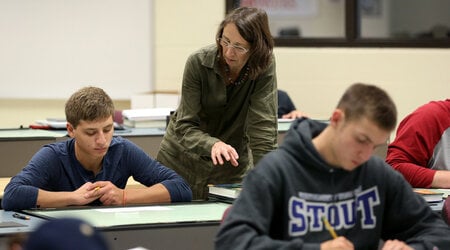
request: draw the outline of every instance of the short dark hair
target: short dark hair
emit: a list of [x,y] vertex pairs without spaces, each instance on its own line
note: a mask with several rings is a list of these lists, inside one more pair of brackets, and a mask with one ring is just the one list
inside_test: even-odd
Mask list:
[[274,43],[269,27],[268,17],[265,11],[261,9],[249,7],[240,7],[231,11],[220,24],[216,36],[216,42],[221,57],[223,57],[220,43],[218,39],[222,37],[223,31],[225,26],[230,23],[234,23],[236,26],[240,34],[251,46],[249,53],[251,53],[248,61],[249,71],[249,79],[255,79],[268,68],[271,62]]
[[359,83],[355,83],[348,88],[343,95],[338,103],[337,108],[343,110],[348,121],[355,120],[365,117],[374,122],[381,128],[387,131],[391,131],[395,128],[397,121],[397,112],[396,105],[388,94],[382,89],[374,85]]
[[114,105],[112,100],[103,89],[96,87],[89,86],[82,88],[70,96],[65,105],[65,109],[66,119],[75,129],[81,120],[90,121],[94,121],[100,119],[107,118],[114,115]]

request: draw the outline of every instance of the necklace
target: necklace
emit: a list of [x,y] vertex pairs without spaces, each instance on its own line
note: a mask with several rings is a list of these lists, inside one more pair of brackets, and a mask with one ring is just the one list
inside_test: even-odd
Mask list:
[[230,69],[228,65],[226,63],[224,69],[227,80],[226,86],[227,85],[235,85],[235,86],[239,85],[244,82],[247,81],[250,69],[249,66],[246,66],[245,71],[239,75],[239,77],[234,82],[231,76]]

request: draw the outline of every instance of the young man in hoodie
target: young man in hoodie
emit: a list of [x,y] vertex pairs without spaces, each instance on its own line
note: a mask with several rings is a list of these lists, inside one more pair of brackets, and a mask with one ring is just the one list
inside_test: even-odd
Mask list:
[[[385,242],[381,249],[446,249],[450,244],[450,229],[438,215],[434,213],[423,199],[414,193],[402,176],[378,157],[371,157],[376,147],[385,143],[396,124],[397,111],[394,103],[385,91],[375,86],[357,83],[348,88],[331,115],[328,125],[305,118],[297,120],[292,125],[279,149],[266,155],[244,180],[242,192],[231,208],[219,230],[216,240],[216,249],[379,249],[380,242]],[[325,221],[328,221],[332,229],[327,229]]]

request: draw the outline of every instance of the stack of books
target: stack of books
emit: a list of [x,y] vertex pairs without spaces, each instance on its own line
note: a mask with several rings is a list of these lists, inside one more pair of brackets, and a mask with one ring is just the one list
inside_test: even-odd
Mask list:
[[34,129],[39,129],[58,130],[66,130],[66,127],[67,123],[65,119],[61,118],[62,119],[56,118],[46,118],[48,119],[37,120],[32,124],[29,125],[29,128]]
[[443,206],[444,200],[449,195],[439,189],[432,189],[418,188],[414,188],[414,192],[422,197],[429,205],[433,211],[441,211]]
[[208,195],[208,200],[213,201],[218,201],[222,202],[231,203],[238,197],[242,189],[242,185],[240,184],[218,184],[216,185],[208,185],[209,192]]
[[123,125],[128,127],[139,128],[165,128],[167,123],[167,118],[173,110],[172,108],[150,108],[148,109],[135,109],[123,110],[122,113],[123,121]]

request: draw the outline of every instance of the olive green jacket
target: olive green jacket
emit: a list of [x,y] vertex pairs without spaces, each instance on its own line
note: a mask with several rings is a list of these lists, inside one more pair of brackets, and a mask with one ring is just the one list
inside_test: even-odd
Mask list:
[[252,152],[252,158],[255,163],[266,153],[276,148],[277,144],[277,88],[275,64],[274,57],[268,69],[255,80],[248,80],[238,85],[232,85],[226,86],[220,69],[219,59],[216,44],[201,49],[190,56],[186,63],[183,79],[181,100],[178,108],[172,116],[166,131],[161,147],[172,155],[182,157],[181,153],[189,151],[191,155],[196,155],[203,160],[211,162],[210,154],[213,144],[220,140],[234,147],[238,153],[240,165],[247,166],[252,162],[247,153]]

